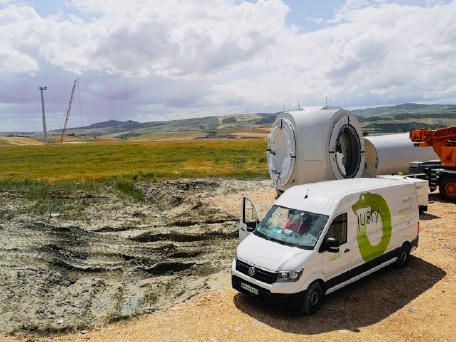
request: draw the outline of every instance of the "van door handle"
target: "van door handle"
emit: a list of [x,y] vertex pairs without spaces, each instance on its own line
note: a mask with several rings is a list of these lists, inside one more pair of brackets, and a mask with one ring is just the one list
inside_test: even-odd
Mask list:
[[344,253],[346,253],[350,251],[351,250],[347,248],[347,249],[344,250]]

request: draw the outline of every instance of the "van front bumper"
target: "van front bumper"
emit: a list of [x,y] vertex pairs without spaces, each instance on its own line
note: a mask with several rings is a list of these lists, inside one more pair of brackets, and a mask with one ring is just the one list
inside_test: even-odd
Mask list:
[[[269,290],[265,289],[232,274],[232,287],[238,291],[246,294],[257,300],[273,305],[284,307],[288,308],[297,309],[301,307],[304,300],[305,291],[300,292],[296,293],[273,293]],[[258,290],[258,294],[254,294],[248,291],[241,287],[241,283],[243,283]]]

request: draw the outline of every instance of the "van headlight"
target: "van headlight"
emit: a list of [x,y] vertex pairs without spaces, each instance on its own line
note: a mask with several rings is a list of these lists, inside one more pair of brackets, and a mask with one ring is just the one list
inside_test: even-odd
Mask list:
[[295,282],[299,280],[303,272],[303,269],[299,270],[291,271],[280,271],[278,272],[277,281],[280,282]]

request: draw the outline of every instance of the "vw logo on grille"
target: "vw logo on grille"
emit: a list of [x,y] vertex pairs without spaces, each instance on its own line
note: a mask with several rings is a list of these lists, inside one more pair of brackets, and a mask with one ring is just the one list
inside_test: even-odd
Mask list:
[[255,272],[255,267],[249,267],[248,271],[248,275],[252,277],[254,276]]

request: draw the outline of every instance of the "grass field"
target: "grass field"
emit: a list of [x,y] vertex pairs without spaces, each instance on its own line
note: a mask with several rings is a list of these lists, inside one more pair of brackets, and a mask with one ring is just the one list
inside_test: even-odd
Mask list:
[[[143,181],[152,182],[164,179],[208,177],[218,177],[248,179],[260,179],[268,177],[266,162],[266,140],[238,140],[212,140],[190,141],[89,143],[85,144],[63,144],[32,146],[0,146],[0,192],[11,193],[33,202],[30,211],[41,214],[51,211],[50,204],[54,210],[61,213],[70,210],[83,210],[87,205],[85,195],[117,193],[139,201],[144,200],[144,194],[136,184]],[[14,215],[4,208],[6,204],[0,200],[0,219]],[[59,189],[64,189],[64,195],[59,194]]]
[[206,140],[181,142],[177,141],[155,142],[133,142],[48,145],[36,146],[0,146],[0,180],[30,180],[51,182],[66,181],[86,181],[101,180],[111,178],[120,178],[133,180],[142,179],[153,179],[209,177],[231,177],[244,179],[259,178],[264,178],[268,176],[266,163],[266,140]]

